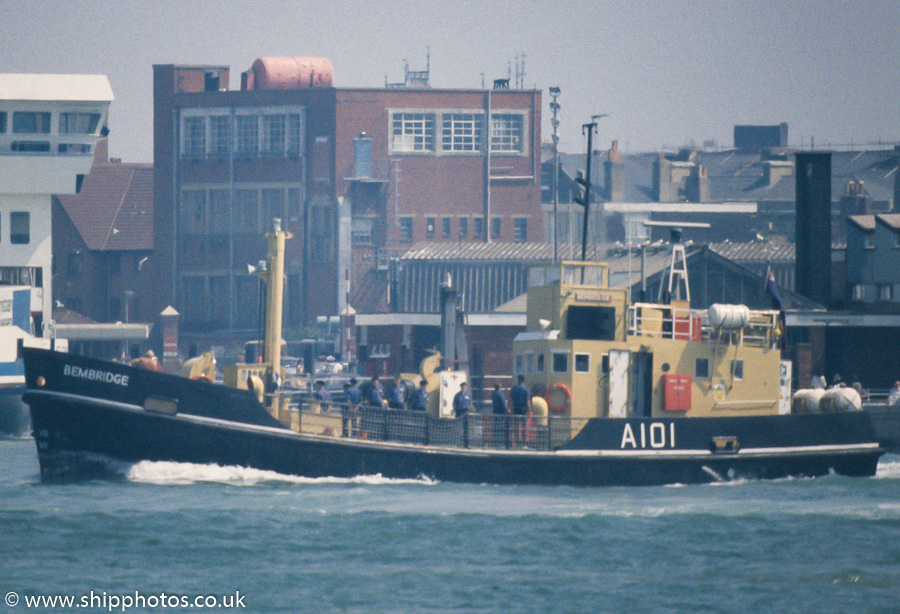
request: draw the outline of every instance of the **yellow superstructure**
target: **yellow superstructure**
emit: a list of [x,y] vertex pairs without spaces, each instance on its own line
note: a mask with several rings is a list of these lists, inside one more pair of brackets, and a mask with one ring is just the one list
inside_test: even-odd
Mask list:
[[534,265],[530,267],[526,332],[519,334],[514,341],[514,374],[523,376],[533,395],[545,397],[551,414],[576,418],[617,417],[674,417],[755,415],[785,412],[789,405],[790,371],[782,361],[778,347],[779,329],[778,311],[751,311],[744,306],[717,305],[709,310],[694,310],[684,301],[630,304],[628,290],[609,287],[607,265],[593,262],[559,262]]

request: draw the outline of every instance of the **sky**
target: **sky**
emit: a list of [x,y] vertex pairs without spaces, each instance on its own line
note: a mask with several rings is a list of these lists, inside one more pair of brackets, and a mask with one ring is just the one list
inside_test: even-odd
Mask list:
[[429,50],[432,87],[477,88],[514,73],[524,54],[525,87],[543,90],[543,139],[550,139],[549,86],[560,87],[560,150],[574,154],[585,150],[583,127],[594,113],[609,115],[599,119],[594,148],[606,148],[614,138],[626,152],[635,153],[713,142],[719,147],[732,147],[734,124],[789,124],[789,146],[823,148],[900,143],[900,8],[898,0],[808,1],[480,0],[329,1],[143,0],[95,1],[0,0],[0,72],[107,74],[116,97],[110,109],[110,155],[126,162],[152,162],[152,65],[157,64],[211,64],[231,66],[231,89],[238,89],[240,73],[264,56],[325,56],[333,63],[336,87],[378,87],[402,80],[404,58],[413,70],[424,69]]

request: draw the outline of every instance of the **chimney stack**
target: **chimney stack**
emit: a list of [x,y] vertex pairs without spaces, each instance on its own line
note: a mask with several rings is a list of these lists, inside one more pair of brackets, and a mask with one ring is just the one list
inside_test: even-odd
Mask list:
[[605,183],[607,200],[611,202],[621,202],[625,200],[624,178],[624,174],[621,162],[622,158],[622,154],[618,149],[618,140],[613,140],[611,148],[608,151],[608,159],[604,162],[605,172]]
[[795,266],[796,288],[799,293],[814,301],[827,306],[831,299],[831,152],[804,152],[796,154],[796,261]]

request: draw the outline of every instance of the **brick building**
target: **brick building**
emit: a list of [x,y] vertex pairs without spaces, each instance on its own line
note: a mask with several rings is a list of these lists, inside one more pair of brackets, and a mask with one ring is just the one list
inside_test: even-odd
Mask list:
[[540,91],[511,89],[481,90],[431,89],[426,75],[397,86],[372,89],[334,87],[331,64],[325,58],[261,58],[241,76],[241,89],[229,90],[229,67],[154,65],[154,223],[159,292],[157,309],[172,303],[182,315],[183,338],[238,339],[255,335],[258,325],[258,281],[245,270],[264,256],[265,233],[275,216],[295,238],[287,243],[285,327],[303,326],[319,316],[338,314],[349,303],[356,309],[371,312],[387,308],[389,260],[419,240],[467,242],[544,240],[540,199]]

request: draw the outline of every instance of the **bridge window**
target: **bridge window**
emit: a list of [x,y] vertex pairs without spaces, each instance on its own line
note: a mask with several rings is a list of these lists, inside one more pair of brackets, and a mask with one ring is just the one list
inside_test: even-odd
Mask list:
[[590,373],[590,354],[584,353],[576,353],[574,356],[574,371],[577,373]]
[[731,360],[731,372],[733,379],[739,380],[743,379],[743,360]]
[[567,373],[569,369],[568,365],[569,359],[569,353],[564,351],[554,351],[552,354],[551,369],[553,373]]
[[614,307],[570,306],[567,312],[566,338],[571,339],[600,340],[610,341],[615,339],[616,329],[615,317],[616,311]]

